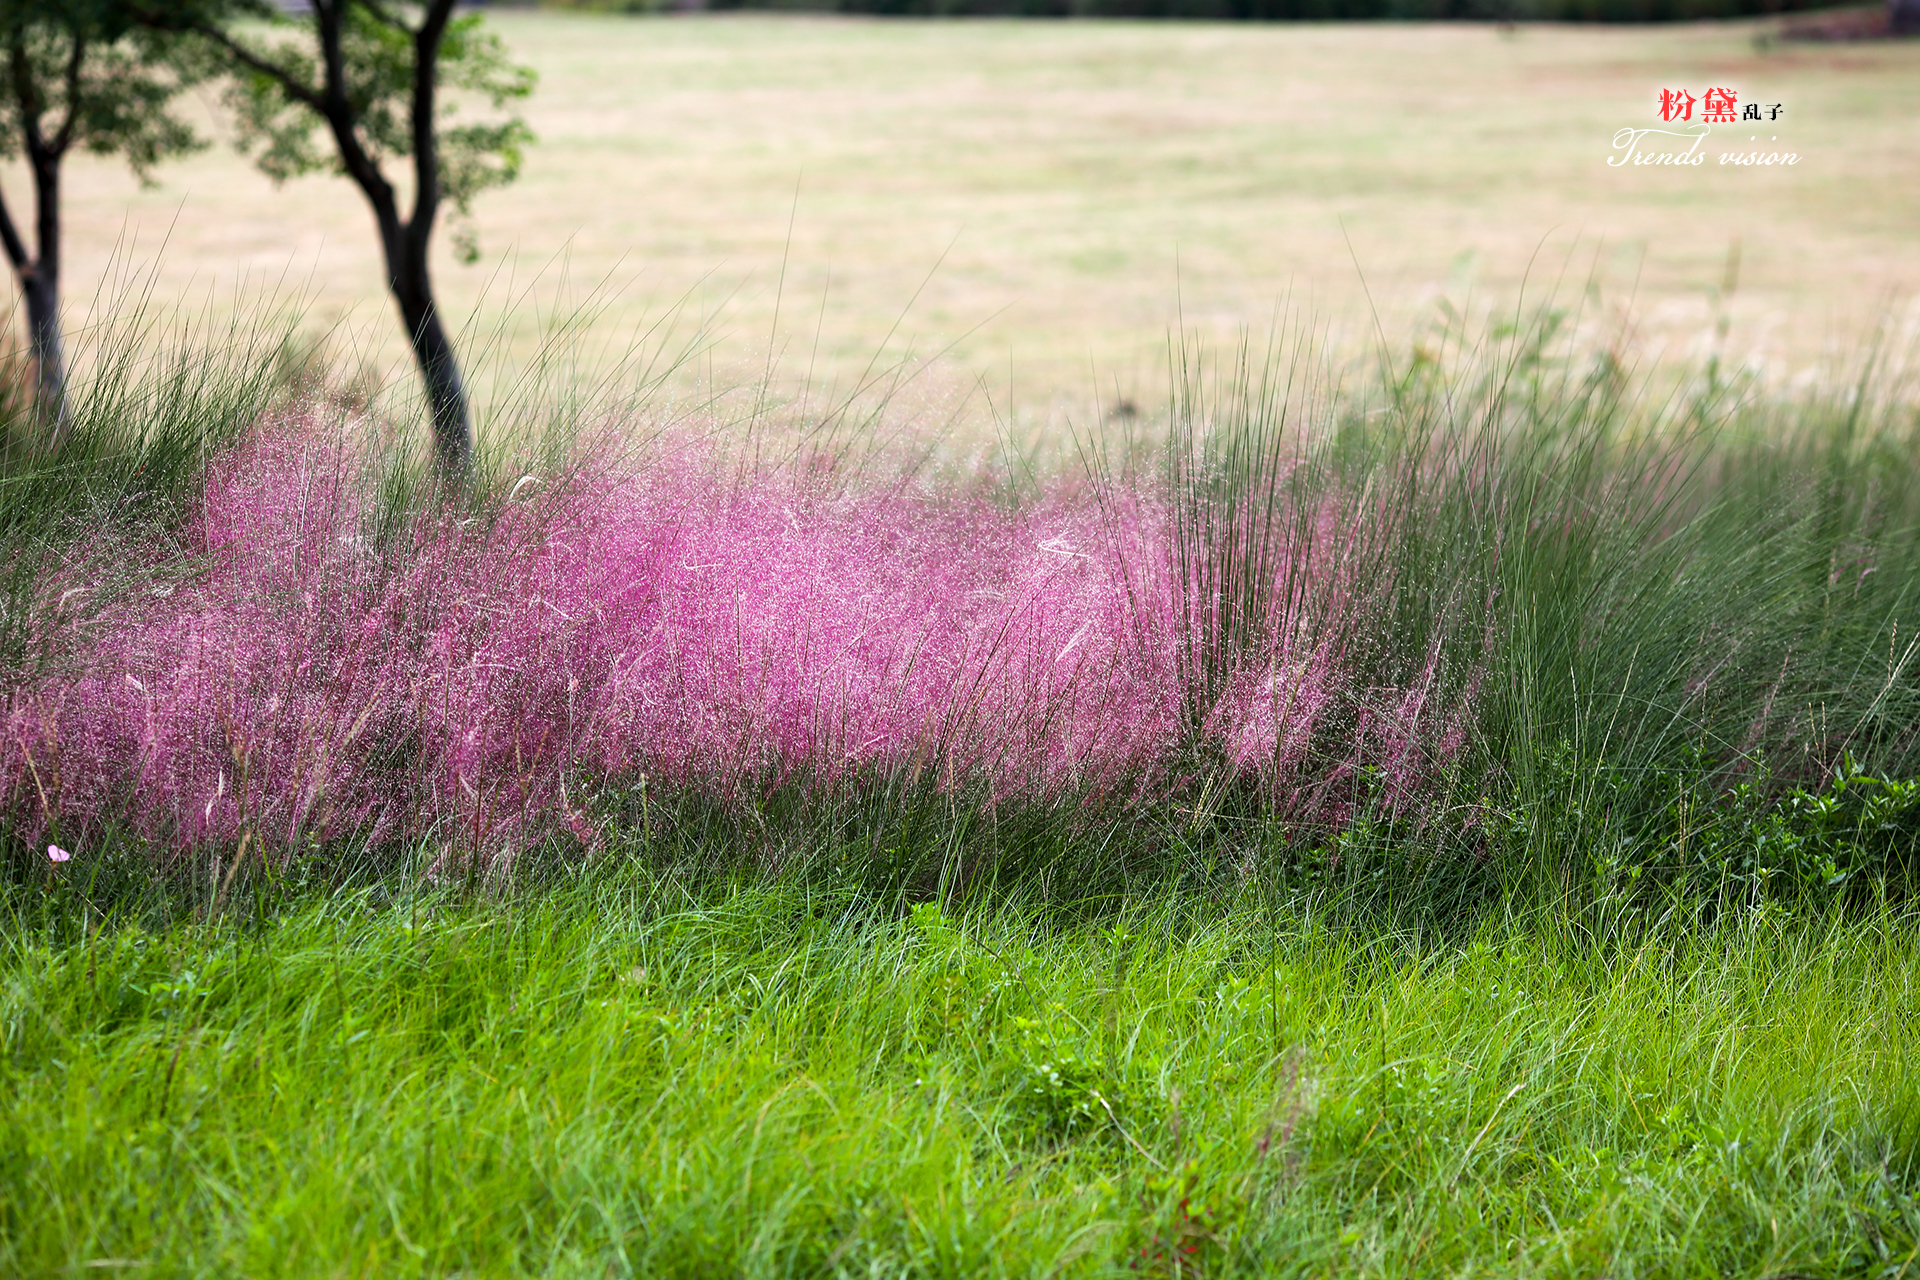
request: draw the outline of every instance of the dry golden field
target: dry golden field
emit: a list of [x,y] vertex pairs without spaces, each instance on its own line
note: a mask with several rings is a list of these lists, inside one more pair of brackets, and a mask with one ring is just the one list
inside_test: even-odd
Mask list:
[[[1920,286],[1920,44],[1768,45],[1767,22],[1635,29],[1487,26],[917,22],[747,16],[632,18],[515,11],[494,19],[515,52],[542,76],[528,115],[540,139],[517,186],[482,198],[482,264],[439,268],[449,311],[497,335],[492,376],[526,358],[559,301],[591,299],[605,308],[584,346],[623,349],[639,326],[672,316],[682,337],[708,323],[716,377],[752,376],[775,329],[786,375],[845,382],[875,354],[947,352],[935,385],[980,384],[1032,416],[1106,392],[1151,394],[1172,326],[1220,334],[1266,327],[1282,306],[1313,314],[1338,343],[1357,344],[1378,328],[1404,347],[1446,299],[1473,307],[1556,293],[1595,327],[1618,327],[1640,358],[1697,354],[1725,315],[1727,353],[1788,378],[1844,351],[1876,320],[1909,318]],[[399,354],[367,213],[344,181],[314,177],[277,191],[223,146],[165,170],[147,191],[109,163],[78,158],[70,174],[69,295],[75,320],[128,288],[100,281],[148,272],[156,303],[223,309],[247,291],[280,288],[309,297],[308,328],[342,324],[382,360]],[[1617,129],[1657,126],[1656,91],[1724,85],[1783,112],[1765,125],[1717,126],[1698,167],[1609,167]],[[1715,162],[1753,137],[1801,157],[1794,167],[1735,167]],[[27,195],[17,163],[0,178],[16,206]],[[1738,245],[1737,289],[1722,297],[1731,248]]]

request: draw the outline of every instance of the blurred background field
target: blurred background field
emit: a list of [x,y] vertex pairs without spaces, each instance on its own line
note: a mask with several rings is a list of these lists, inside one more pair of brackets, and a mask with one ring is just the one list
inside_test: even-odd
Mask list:
[[[448,311],[477,331],[482,387],[531,357],[557,310],[590,301],[597,317],[569,344],[581,364],[628,349],[648,324],[711,340],[678,377],[753,382],[774,332],[783,376],[817,386],[854,379],[871,359],[947,353],[925,385],[942,394],[986,384],[997,410],[1029,423],[1085,418],[1093,392],[1151,403],[1163,389],[1167,331],[1265,330],[1284,309],[1317,318],[1335,351],[1358,352],[1382,333],[1403,353],[1446,300],[1469,311],[1553,294],[1578,310],[1593,339],[1641,361],[1723,355],[1780,382],[1851,368],[1872,326],[1891,323],[1892,350],[1907,342],[1920,270],[1914,242],[1920,178],[1920,42],[1809,44],[1771,41],[1783,19],[1633,28],[1474,24],[1263,25],[965,21],[923,23],[747,14],[646,17],[504,10],[495,19],[515,55],[541,72],[528,117],[539,137],[520,182],[480,202],[481,263],[437,269]],[[69,167],[69,297],[121,309],[133,276],[160,306],[223,311],[247,295],[295,293],[310,299],[305,326],[406,384],[408,372],[362,204],[334,179],[306,178],[279,192],[224,145],[161,171],[146,191],[112,163],[78,156]],[[1616,130],[1657,125],[1657,90],[1715,85],[1784,109],[1777,122],[1717,128],[1698,169],[1609,167]],[[1795,167],[1722,167],[1718,153],[1754,145],[1797,152]],[[22,191],[17,162],[0,179]]]

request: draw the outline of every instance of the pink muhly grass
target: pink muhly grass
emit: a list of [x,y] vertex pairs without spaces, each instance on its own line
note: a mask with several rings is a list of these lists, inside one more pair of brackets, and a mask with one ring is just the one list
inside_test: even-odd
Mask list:
[[[729,479],[693,452],[643,468],[586,465],[571,479],[524,486],[494,515],[422,509],[379,538],[370,458],[354,444],[299,421],[268,427],[211,466],[198,509],[172,542],[156,540],[135,568],[146,583],[100,606],[91,628],[65,637],[65,658],[10,694],[0,768],[12,811],[75,831],[117,823],[173,850],[251,837],[280,854],[349,835],[381,843],[430,835],[506,849],[563,828],[591,843],[598,786],[639,777],[745,803],[787,783],[840,792],[885,780],[974,795],[983,803],[1152,798],[1192,772],[1197,754],[1265,785],[1277,807],[1313,808],[1313,777],[1376,762],[1400,803],[1411,800],[1464,745],[1467,704],[1438,705],[1437,654],[1414,685],[1356,699],[1339,644],[1269,621],[1211,701],[1197,740],[1184,700],[1193,687],[1161,505],[1140,497],[1116,527],[1114,511],[1064,488],[1015,513],[971,497],[872,487],[825,493],[793,473]],[[1344,571],[1332,564],[1312,570],[1333,585]],[[84,583],[47,582],[49,598]]]

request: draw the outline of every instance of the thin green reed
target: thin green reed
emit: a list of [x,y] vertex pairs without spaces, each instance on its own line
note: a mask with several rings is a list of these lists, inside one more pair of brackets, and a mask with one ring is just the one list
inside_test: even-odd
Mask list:
[[[1334,395],[1300,344],[1241,345],[1221,363],[1187,338],[1172,344],[1174,378],[1155,494],[1165,507],[1169,644],[1181,655],[1183,713],[1194,738],[1235,680],[1264,663],[1313,652],[1338,658],[1345,712],[1324,717],[1323,758],[1339,760],[1339,735],[1358,732],[1373,688],[1427,687],[1473,704],[1474,753],[1454,770],[1455,803],[1599,821],[1622,839],[1667,804],[1680,775],[1703,787],[1823,785],[1849,752],[1868,770],[1903,777],[1920,767],[1915,591],[1920,579],[1920,497],[1914,416],[1899,391],[1865,376],[1841,391],[1790,397],[1719,377],[1704,385],[1629,366],[1617,352],[1584,345],[1558,311],[1499,324],[1470,342],[1457,326],[1367,392]],[[1566,838],[1555,822],[1527,821],[1523,864],[1564,882]],[[1126,475],[1101,449],[1086,450],[1116,511]],[[1125,457],[1135,476],[1142,442],[1128,438]]]

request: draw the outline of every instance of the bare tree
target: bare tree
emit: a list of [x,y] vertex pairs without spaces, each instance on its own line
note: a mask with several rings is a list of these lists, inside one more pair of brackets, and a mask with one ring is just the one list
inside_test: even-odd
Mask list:
[[30,352],[36,367],[36,399],[42,413],[57,429],[66,418],[66,372],[60,308],[62,163],[74,148],[123,157],[144,183],[158,162],[205,145],[188,126],[167,111],[171,100],[193,77],[164,36],[136,27],[131,6],[110,0],[0,0],[0,155],[25,157],[35,189],[32,248],[0,193],[0,245],[15,273],[26,305]]
[[[535,76],[508,60],[503,45],[476,14],[455,14],[455,0],[312,0],[308,12],[295,18],[257,0],[157,5],[148,0],[145,19],[160,29],[188,32],[199,39],[210,65],[230,74],[227,98],[239,123],[239,143],[275,182],[325,169],[346,175],[357,185],[373,210],[392,294],[427,392],[438,460],[446,474],[463,477],[471,464],[472,434],[468,398],[457,356],[434,297],[429,268],[429,246],[443,200],[454,209],[456,249],[466,261],[478,257],[468,217],[474,195],[515,178],[531,131],[509,106],[530,94]],[[458,103],[442,91],[488,103],[496,117],[488,121],[453,124]],[[407,211],[387,165],[410,160],[411,207]],[[324,128],[333,146],[316,147],[314,134]]]

